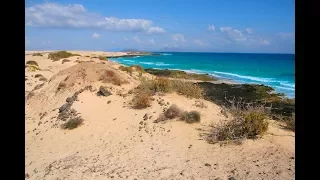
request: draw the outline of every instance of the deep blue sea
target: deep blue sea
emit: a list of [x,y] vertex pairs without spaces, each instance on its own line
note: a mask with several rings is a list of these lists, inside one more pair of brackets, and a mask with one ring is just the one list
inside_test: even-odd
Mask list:
[[262,54],[240,53],[211,53],[177,52],[162,52],[157,56],[142,56],[119,58],[112,58],[111,60],[127,65],[138,64],[145,68],[172,69],[183,70],[188,72],[201,73],[207,73],[223,80],[229,80],[241,83],[251,83],[268,85],[274,88],[278,93],[283,93],[290,98],[294,98],[295,94],[295,54]]

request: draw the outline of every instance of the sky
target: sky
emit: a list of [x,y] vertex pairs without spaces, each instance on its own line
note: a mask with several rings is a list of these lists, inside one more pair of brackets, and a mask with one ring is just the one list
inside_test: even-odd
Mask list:
[[294,0],[76,0],[51,1],[35,0],[25,0],[25,42],[26,50],[84,50],[119,51],[126,49],[134,49],[142,51],[174,51],[197,52],[228,52],[251,53],[285,53],[294,54],[295,40],[295,25]]

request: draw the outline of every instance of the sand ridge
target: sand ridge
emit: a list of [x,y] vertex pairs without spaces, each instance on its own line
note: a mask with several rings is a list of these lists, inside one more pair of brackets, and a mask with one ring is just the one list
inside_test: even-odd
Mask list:
[[[211,102],[203,100],[208,108],[201,108],[194,106],[196,100],[184,97],[174,93],[161,96],[155,94],[151,107],[141,110],[134,110],[128,105],[133,96],[127,92],[139,84],[139,79],[137,75],[130,75],[117,69],[120,65],[116,63],[86,56],[107,55],[111,52],[69,51],[83,56],[79,57],[69,57],[70,62],[62,64],[61,60],[54,62],[47,58],[48,52],[41,56],[32,56],[32,52],[26,52],[25,61],[34,60],[38,63],[41,70],[34,72],[26,72],[26,97],[31,91],[35,94],[26,100],[26,130],[26,159],[25,170],[28,175],[28,179],[182,179],[226,179],[230,178],[241,179],[295,179],[294,133],[281,128],[278,122],[270,121],[270,126],[267,134],[258,140],[247,140],[241,145],[220,146],[219,144],[208,144],[202,136],[207,133],[212,123],[226,119],[221,113],[221,107]],[[93,86],[93,91],[86,90],[78,95],[78,100],[72,104],[72,108],[79,112],[84,121],[84,125],[72,130],[63,130],[58,127],[62,123],[57,120],[59,108],[65,103],[67,98],[87,85]],[[162,113],[164,108],[168,108],[172,103],[184,110],[198,110],[201,115],[201,123],[189,124],[175,120],[159,123],[152,123]],[[99,80],[100,73],[106,70],[111,70],[130,83],[118,86],[109,83],[104,83]],[[108,87],[112,95],[105,97],[96,94],[101,85]],[[59,84],[67,78],[67,88],[61,91],[56,92]],[[33,76],[40,73],[49,80],[47,82],[43,82]],[[156,102],[162,98],[166,105],[162,106]],[[34,86],[44,83],[41,88],[34,90]],[[88,61],[84,63],[77,63],[76,60]],[[148,118],[144,120],[146,113]]]

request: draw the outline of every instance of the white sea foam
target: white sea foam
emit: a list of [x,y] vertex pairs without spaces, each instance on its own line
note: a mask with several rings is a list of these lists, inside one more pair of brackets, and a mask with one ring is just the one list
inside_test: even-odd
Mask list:
[[225,75],[232,76],[244,79],[247,79],[255,81],[264,82],[279,82],[272,79],[274,78],[262,78],[250,76],[239,75],[237,74],[224,72],[214,71],[212,71],[216,74],[220,74]]
[[131,62],[136,62],[133,60],[124,60],[122,61]]
[[280,82],[280,85],[289,87],[294,88],[295,88],[295,84],[293,84],[285,82]]
[[138,62],[141,64],[152,65],[156,63],[150,62]]
[[161,54],[165,56],[171,55],[173,54],[166,53]]
[[295,88],[291,88],[279,86],[273,86],[280,89],[290,90],[291,91],[295,91]]

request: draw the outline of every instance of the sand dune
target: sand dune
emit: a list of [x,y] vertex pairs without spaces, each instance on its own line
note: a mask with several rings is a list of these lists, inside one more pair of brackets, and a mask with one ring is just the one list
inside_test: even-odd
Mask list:
[[[44,56],[32,56],[33,51],[26,51],[25,62],[32,60],[36,61],[39,65],[40,70],[34,72],[26,71],[26,111],[25,126],[26,140],[25,169],[28,179],[144,179],[233,179],[295,179],[295,169],[294,132],[282,129],[278,122],[271,120],[268,132],[261,139],[253,140],[246,140],[240,145],[231,145],[223,146],[207,143],[203,137],[210,130],[210,125],[226,118],[221,112],[221,107],[211,102],[202,100],[208,108],[201,108],[194,106],[196,100],[175,94],[155,95],[151,107],[140,110],[133,109],[128,105],[133,96],[127,92],[140,84],[137,74],[130,75],[122,71],[118,70],[119,64],[113,62],[100,60],[91,56],[108,55],[113,54],[108,52],[70,51],[81,55],[67,58],[71,61],[62,64],[62,60],[54,61],[47,58],[48,54],[44,52]],[[161,123],[152,123],[162,112],[164,108],[168,108],[172,103],[184,110],[198,110],[201,115],[201,123],[189,124],[176,120],[172,120]],[[57,118],[59,114],[59,108],[66,103],[66,99],[81,90],[76,100],[72,103],[72,107],[84,120],[84,124],[74,130],[64,130],[59,127],[64,122]],[[120,86],[115,85],[110,82],[102,83],[101,78],[106,71],[111,71],[128,82]],[[113,95],[107,96],[96,96],[100,86],[106,86]],[[35,77],[39,73],[48,80],[42,81]],[[163,99],[166,104],[162,106],[157,103],[157,99]],[[58,90],[61,82],[65,83],[64,87]],[[93,88],[82,90],[86,86],[90,86]],[[78,63],[77,60],[88,62]],[[144,119],[146,113],[148,118]]]

